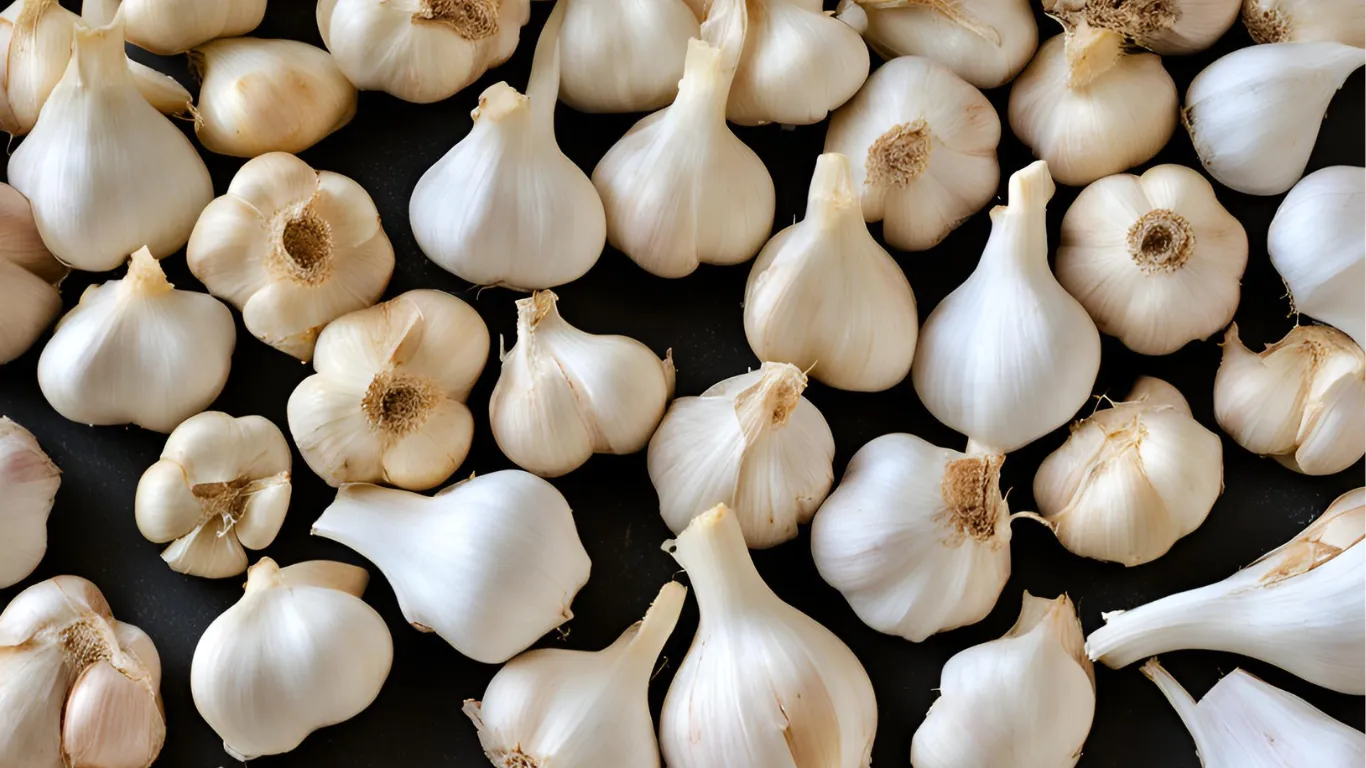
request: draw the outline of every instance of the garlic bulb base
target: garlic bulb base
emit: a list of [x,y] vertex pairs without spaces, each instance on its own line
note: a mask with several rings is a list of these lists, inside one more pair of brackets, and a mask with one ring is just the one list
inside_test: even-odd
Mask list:
[[1361,48],[1366,47],[1366,10],[1356,0],[1243,0],[1241,14],[1242,21],[1252,39],[1259,44],[1294,42],[1337,42]]
[[1160,4],[1129,2],[1110,2],[1106,0],[1044,0],[1044,12],[1070,26],[1085,24],[1111,31],[1141,47],[1165,56],[1191,54],[1210,48],[1237,20],[1241,0],[1215,0],[1211,2],[1194,2],[1183,0]]

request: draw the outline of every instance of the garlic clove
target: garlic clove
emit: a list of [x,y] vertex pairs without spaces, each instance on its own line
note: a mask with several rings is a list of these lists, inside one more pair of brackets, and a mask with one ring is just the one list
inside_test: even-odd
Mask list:
[[173,540],[161,554],[161,558],[176,572],[207,578],[223,578],[240,574],[247,570],[248,558],[237,536],[221,535],[222,523],[220,519],[212,519],[199,524],[189,532]]
[[140,668],[128,672],[118,669],[109,660],[100,660],[85,668],[74,682],[66,704],[62,728],[63,762],[73,768],[105,768],[115,766],[138,768],[151,765],[164,745],[166,727],[156,683]]
[[261,23],[266,9],[266,0],[118,0],[118,4],[127,22],[129,42],[157,54],[166,55],[183,52],[203,43],[219,38],[235,37],[249,33]]
[[1256,43],[1311,42],[1324,41],[1337,42],[1361,48],[1366,46],[1366,9],[1356,0],[1243,0],[1241,18],[1249,34]]
[[42,242],[28,202],[22,195],[7,184],[0,184],[0,365],[9,362],[25,352],[61,312],[61,297],[58,288],[68,270],[50,254]]
[[386,481],[399,487],[422,489],[432,487],[454,473],[467,453],[474,433],[473,417],[468,407],[463,402],[447,399],[439,402],[432,410],[422,428],[399,437],[382,455],[382,473]]
[[699,37],[699,21],[683,0],[637,3],[626,0],[574,0],[566,10],[561,35],[561,101],[578,111],[591,113],[648,111],[667,107],[677,93],[690,38]]
[[1159,6],[1135,2],[1103,2],[1096,0],[1045,0],[1043,7],[1046,13],[1071,27],[1083,23],[1118,33],[1138,46],[1162,55],[1182,55],[1200,52],[1212,46],[1235,23],[1242,0],[1178,0]]
[[0,526],[5,532],[0,541],[0,588],[12,586],[30,575],[42,560],[47,548],[47,523],[61,480],[61,472],[42,450],[34,436],[25,428],[6,417],[0,417],[0,495],[6,502],[0,513]]

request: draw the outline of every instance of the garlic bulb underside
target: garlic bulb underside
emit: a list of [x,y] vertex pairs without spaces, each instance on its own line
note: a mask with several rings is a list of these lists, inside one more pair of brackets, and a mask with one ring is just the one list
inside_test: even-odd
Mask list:
[[68,273],[67,268],[55,259],[43,243],[35,222],[30,205],[23,195],[7,184],[0,183],[0,364],[8,363],[28,350],[60,313],[62,306],[59,285]]
[[1303,42],[1331,41],[1361,48],[1366,46],[1366,7],[1355,0],[1243,0],[1241,18],[1250,36],[1258,43]]
[[443,489],[433,497],[365,484],[347,484],[315,523],[311,532],[352,548],[378,566],[390,582],[406,619],[418,630],[436,633],[461,653],[483,663],[502,663],[531,645],[542,635],[572,618],[570,602],[589,577],[590,562],[576,531],[570,507],[557,490],[543,479],[519,470],[506,470],[471,478]]
[[870,222],[882,221],[887,244],[900,250],[924,250],[931,248],[990,201],[998,188],[1000,170],[996,152],[1002,128],[995,110],[982,93],[933,60],[908,55],[883,64],[852,99],[832,115],[824,151],[845,154],[850,160],[855,188],[859,190],[864,218]]
[[390,632],[381,616],[360,598],[369,579],[365,569],[332,561],[308,561],[281,568],[268,557],[250,567],[243,597],[209,625],[196,646],[190,672],[191,691],[200,715],[223,740],[225,752],[240,761],[292,751],[314,730],[347,720],[363,711],[377,696],[390,671],[393,653]]
[[578,111],[592,113],[649,111],[667,106],[677,93],[690,38],[699,37],[699,21],[683,0],[571,0],[565,14],[561,36],[561,101]]
[[272,152],[250,160],[238,170],[225,195],[212,201],[200,216],[187,245],[186,258],[191,271],[211,292],[241,310],[247,330],[263,342],[305,361],[310,359],[319,333],[326,324],[347,313],[373,305],[387,286],[395,264],[394,250],[384,230],[374,202],[358,182],[337,173],[315,170],[293,155]]
[[1217,424],[1241,446],[1260,455],[1269,456],[1296,472],[1312,475],[1333,474],[1353,466],[1366,452],[1366,360],[1361,347],[1337,330],[1324,326],[1296,326],[1287,336],[1256,354],[1242,344],[1235,323],[1225,335],[1222,360],[1214,383],[1214,407]]
[[751,561],[735,514],[722,505],[699,516],[667,548],[688,573],[701,612],[697,633],[670,686],[661,712],[660,739],[665,763],[672,768],[713,768],[743,761],[745,765],[838,768],[867,768],[877,724],[876,700],[867,674],[851,650],[829,630],[778,598],[764,582]]
[[287,412],[290,431],[307,465],[332,487],[349,482],[382,482],[414,490],[430,489],[446,480],[464,460],[473,436],[473,417],[464,402],[485,364],[489,346],[488,330],[476,311],[460,299],[436,290],[412,290],[380,305],[350,313],[330,323],[318,337],[313,363],[317,373],[301,382],[289,398]]
[[28,768],[145,768],[156,761],[167,732],[159,691],[161,662],[151,639],[137,627],[115,620],[103,595],[94,584],[77,576],[62,575],[36,584],[19,593],[0,614],[0,765]]
[[839,153],[820,155],[811,184],[805,219],[779,232],[762,250],[750,274],[744,297],[744,326],[750,346],[760,360],[793,363],[826,385],[854,391],[883,391],[900,382],[908,374],[914,355],[919,320],[912,288],[901,269],[869,233],[863,219],[848,159]]
[[1086,647],[1090,657],[1116,669],[1160,653],[1185,649],[1217,650],[1248,656],[1278,666],[1312,683],[1334,690],[1358,696],[1366,692],[1366,593],[1361,587],[1366,575],[1366,489],[1358,488],[1339,497],[1320,517],[1297,536],[1240,571],[1215,584],[1171,595],[1129,610],[1101,614],[1107,623],[1088,637]]
[[1187,89],[1182,118],[1203,166],[1216,180],[1237,191],[1258,195],[1274,195],[1288,191],[1303,174],[1329,103],[1350,74],[1366,62],[1366,53],[1361,48],[1330,42],[1260,44],[1233,51],[1202,70]]
[[43,558],[47,547],[47,522],[61,481],[59,469],[42,450],[34,436],[22,426],[6,417],[0,417],[0,498],[5,498],[5,505],[0,510],[0,528],[5,532],[0,541],[0,589],[12,586],[30,575]]
[[854,455],[839,485],[812,520],[811,549],[820,576],[841,593],[864,623],[879,631],[919,642],[933,634],[980,621],[991,611],[1010,574],[1009,511],[998,485],[1003,456],[966,454],[935,446],[910,434],[888,434],[870,441]]
[[1085,654],[1082,628],[1071,600],[1065,595],[1052,600],[1035,597],[1025,591],[1018,621],[1003,637],[958,652],[944,665],[938,688],[940,695],[913,736],[910,757],[912,768],[959,768],[963,766],[990,766],[994,768],[1071,768],[1076,764],[1093,721],[1096,699],[1092,664]]
[[166,55],[183,52],[214,39],[245,35],[257,27],[263,19],[267,4],[266,0],[117,0],[127,24],[128,40],[137,46],[158,54]]
[[1046,13],[1068,25],[1074,26],[1083,23],[1118,33],[1136,45],[1162,55],[1182,55],[1200,52],[1214,44],[1235,23],[1242,0],[1173,0],[1156,4],[1147,0],[1044,0],[1043,8]]
[[934,417],[992,452],[1005,453],[1023,446],[1069,421],[1089,398],[1100,364],[1100,337],[1085,309],[1060,286],[1048,268],[1045,208],[1055,189],[1047,165],[1040,160],[1010,176],[1009,205],[991,209],[992,231],[978,266],[967,280],[937,306],[922,326],[911,374],[917,394]]
[[604,768],[608,766],[659,768],[659,750],[646,694],[657,660],[681,613],[687,589],[673,581],[662,588],[643,619],[626,630],[612,645],[598,652],[545,649],[528,651],[511,660],[491,680],[481,701],[465,700],[463,710],[476,727],[483,750],[494,766],[543,766],[559,768]]
[[1208,338],[1229,324],[1240,301],[1240,281],[1247,264],[1248,244],[1245,228],[1218,202],[1212,186],[1200,173],[1179,165],[1159,165],[1138,176],[1123,174],[1105,177],[1085,187],[1063,217],[1055,268],[1058,281],[1085,307],[1101,332],[1118,337],[1127,347],[1142,354],[1159,355],[1173,353],[1190,341]]
[[660,498],[660,512],[670,529],[680,534],[693,518],[720,503],[726,504],[738,520],[748,546],[765,549],[796,537],[799,523],[808,522],[827,495],[833,482],[834,441],[830,428],[816,407],[800,395],[808,381],[801,370],[788,363],[764,362],[760,370],[725,379],[695,397],[679,398],[673,403],[650,441],[647,459],[649,476]]
[[133,254],[125,277],[87,288],[76,307],[66,313],[38,359],[38,382],[47,401],[61,415],[73,421],[93,425],[133,424],[167,434],[184,420],[202,411],[219,395],[227,381],[236,337],[230,309],[207,294],[175,289],[146,247]]
[[289,446],[279,428],[261,416],[232,417],[225,413],[214,411],[197,414],[177,426],[168,439],[158,461],[145,471],[139,482],[134,502],[137,526],[145,538],[156,543],[171,543],[160,555],[174,571],[209,578],[231,577],[247,570],[247,555],[244,549],[261,550],[273,541],[284,521],[291,494],[291,456]]

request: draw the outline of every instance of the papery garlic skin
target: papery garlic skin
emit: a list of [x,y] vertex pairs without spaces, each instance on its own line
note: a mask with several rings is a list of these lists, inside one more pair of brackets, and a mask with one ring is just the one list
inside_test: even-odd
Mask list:
[[683,0],[572,0],[566,10],[561,35],[561,101],[578,111],[592,113],[640,112],[664,108],[673,100],[684,72],[684,61],[690,39],[700,36],[698,19]]
[[157,54],[166,55],[183,52],[214,39],[244,35],[255,29],[263,19],[267,4],[266,0],[117,0],[127,24],[129,42]]
[[28,202],[21,194],[7,184],[0,183],[0,366],[11,361],[25,353],[60,314],[62,306],[59,286],[69,270],[54,258],[43,243]]
[[47,548],[47,523],[61,480],[61,472],[42,450],[33,434],[7,417],[0,417],[0,497],[6,501],[0,509],[0,527],[5,533],[0,539],[0,588],[6,588],[20,582],[34,571],[42,560]]
[[1354,0],[1243,0],[1241,18],[1250,36],[1258,43],[1303,42],[1332,41],[1361,48],[1366,46],[1366,10],[1361,3]]
[[1200,52],[1212,46],[1235,23],[1242,0],[1175,0],[1161,5],[1134,0],[1044,0],[1043,5],[1044,12],[1070,26],[1084,23],[1118,33],[1138,46],[1161,55],[1184,55]]

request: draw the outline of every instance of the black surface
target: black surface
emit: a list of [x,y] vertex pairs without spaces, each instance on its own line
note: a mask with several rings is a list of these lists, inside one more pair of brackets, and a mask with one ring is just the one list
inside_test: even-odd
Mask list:
[[[1131,569],[1072,557],[1042,527],[1022,521],[1013,528],[1013,576],[987,620],[916,644],[867,629],[813,567],[806,528],[797,540],[754,556],[762,575],[779,595],[837,633],[863,661],[876,687],[880,721],[873,761],[880,766],[907,765],[911,735],[934,698],[941,666],[954,652],[1001,635],[1016,619],[1022,590],[1050,597],[1066,590],[1076,601],[1088,633],[1101,624],[1100,614],[1220,579],[1297,533],[1337,495],[1363,482],[1363,463],[1331,477],[1307,478],[1248,453],[1225,437],[1226,491],[1203,526],[1155,563]],[[0,411],[28,427],[65,473],[49,527],[49,552],[36,573],[20,585],[0,592],[0,606],[30,583],[66,572],[90,578],[104,591],[118,618],[139,625],[153,637],[162,656],[169,734],[159,765],[196,768],[236,765],[195,710],[189,690],[189,664],[198,637],[215,617],[238,599],[243,578],[208,581],[171,572],[135,528],[132,499],[139,476],[158,456],[166,436],[135,428],[82,426],[62,419],[45,403],[34,375],[44,338],[27,355],[0,369]],[[467,660],[434,635],[423,635],[405,625],[390,587],[372,565],[339,544],[307,535],[311,524],[334,495],[295,454],[294,502],[279,538],[264,552],[283,564],[323,557],[365,565],[374,576],[366,596],[389,623],[396,647],[393,671],[376,703],[352,721],[314,733],[292,754],[253,761],[253,765],[346,768],[485,765],[473,728],[459,710],[461,699],[479,697],[496,668]],[[514,293],[500,289],[478,291],[426,260],[416,247],[408,225],[407,202],[419,175],[467,132],[479,92],[500,79],[524,89],[534,38],[550,9],[538,2],[514,59],[453,98],[435,105],[411,105],[378,93],[364,93],[354,123],[301,155],[310,165],[352,176],[373,195],[397,254],[397,269],[385,298],[413,288],[434,287],[458,294],[479,310],[495,337],[515,335]],[[705,267],[683,280],[656,279],[610,248],[587,276],[557,290],[566,319],[588,332],[628,332],[661,353],[671,346],[678,366],[678,395],[690,395],[757,364],[743,336],[741,302],[749,266]],[[660,585],[680,572],[659,546],[670,534],[660,518],[642,455],[601,457],[554,483],[569,500],[593,566],[591,579],[574,602],[575,619],[538,645],[598,649],[641,616]],[[1156,688],[1133,667],[1116,672],[1097,666],[1098,706],[1082,767],[1199,766],[1192,742]],[[813,383],[806,396],[821,409],[835,434],[837,478],[854,451],[876,435],[904,430],[945,446],[961,447],[963,439],[935,421],[919,403],[908,380],[884,393],[854,395]],[[1245,224],[1252,249],[1237,321],[1249,346],[1277,340],[1296,322],[1265,252],[1266,228],[1281,197],[1249,197],[1216,185],[1220,200]],[[1220,355],[1216,341],[1197,342],[1168,357],[1142,358],[1106,337],[1096,394],[1123,395],[1137,374],[1164,377],[1185,393],[1198,420],[1213,429],[1212,384]],[[260,413],[285,429],[285,400],[311,369],[255,340],[239,327],[230,381],[213,408],[237,415]],[[1196,696],[1240,665],[1357,728],[1363,728],[1363,699],[1318,689],[1266,664],[1223,654],[1184,651],[1163,656],[1168,669]],[[734,130],[764,158],[778,187],[775,231],[800,216],[825,125],[787,131],[774,127]],[[990,228],[984,211],[929,253],[893,253],[914,286],[922,319],[974,267]],[[1308,169],[1363,162],[1363,77],[1358,70],[1331,105]],[[560,105],[556,125],[561,148],[587,172],[638,116],[585,116]],[[487,400],[499,371],[494,353],[469,401],[476,418],[475,445],[458,475],[509,468],[487,429]],[[1032,508],[1032,471],[1064,438],[1063,429],[1008,457],[1002,478],[1013,510]],[[320,42],[311,3],[275,1],[257,35]],[[1222,54],[1252,42],[1237,25],[1210,52],[1165,60],[1181,93],[1199,70]],[[650,689],[655,714],[696,626],[696,606],[691,601],[665,652],[668,661]],[[1002,196],[1008,176],[1032,158],[1007,129],[1000,147]],[[1200,167],[1187,136],[1180,128],[1156,161]],[[243,161],[204,153],[219,195]],[[88,284],[119,275],[74,274],[62,287],[68,309]],[[162,262],[178,287],[202,291],[178,254]],[[1078,190],[1059,186],[1048,215],[1054,243],[1059,220]],[[1003,116],[1009,87],[987,93]],[[164,59],[156,65],[184,76],[183,59]]]

